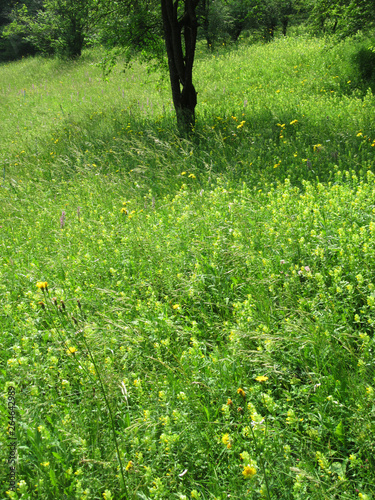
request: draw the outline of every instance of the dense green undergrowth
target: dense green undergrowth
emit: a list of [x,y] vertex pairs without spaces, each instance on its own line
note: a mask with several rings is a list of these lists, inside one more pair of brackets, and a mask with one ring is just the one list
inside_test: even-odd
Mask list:
[[[337,43],[300,37],[210,54],[200,53],[195,67],[199,102],[195,135],[187,140],[176,136],[167,82],[136,65],[126,73],[114,72],[106,82],[101,78],[98,52],[87,52],[80,62],[66,63],[35,58],[0,67],[2,170],[1,195],[1,376],[4,388],[1,410],[1,469],[4,498],[249,499],[370,499],[375,489],[374,462],[374,366],[375,256],[374,97],[354,72],[355,54],[365,42],[358,39]],[[15,387],[17,447],[17,491],[9,491],[7,389]]]

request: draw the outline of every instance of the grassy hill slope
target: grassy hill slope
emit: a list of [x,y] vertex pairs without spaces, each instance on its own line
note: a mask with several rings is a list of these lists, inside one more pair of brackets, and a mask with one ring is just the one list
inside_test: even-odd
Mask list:
[[[86,52],[80,61],[69,63],[33,58],[0,66],[1,168],[0,206],[1,378],[4,389],[1,407],[1,469],[4,498],[149,499],[292,499],[371,498],[375,488],[374,429],[375,214],[375,97],[358,78],[352,57],[365,42],[355,39],[339,43],[302,37],[208,54],[200,48],[196,65],[198,100],[196,131],[190,140],[177,137],[167,81],[136,64],[124,74],[120,66],[104,81],[101,76],[99,51]],[[9,491],[9,456],[11,433],[6,431],[14,400],[5,398],[16,391],[17,491]]]

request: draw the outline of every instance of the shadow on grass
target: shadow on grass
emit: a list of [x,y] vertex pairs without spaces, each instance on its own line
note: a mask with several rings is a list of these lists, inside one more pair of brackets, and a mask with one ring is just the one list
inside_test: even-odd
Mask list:
[[[230,115],[218,117],[214,110],[203,117],[198,116],[194,132],[189,139],[179,137],[176,133],[175,117],[171,114],[160,118],[140,117],[136,104],[121,111],[115,108],[97,112],[88,112],[76,119],[71,115],[65,115],[54,135],[58,138],[55,155],[51,158],[50,143],[46,141],[39,154],[33,158],[38,167],[39,174],[46,180],[98,175],[125,176],[142,191],[161,195],[178,190],[182,183],[197,179],[196,186],[201,189],[216,176],[223,175],[232,182],[245,182],[259,189],[268,184],[283,182],[286,177],[294,184],[301,186],[304,180],[326,182],[330,181],[337,170],[352,170],[358,173],[363,173],[372,167],[374,149],[375,129],[370,115],[375,99],[371,92],[361,101],[356,96],[357,105],[369,108],[368,115],[353,122],[337,114],[334,108],[330,114],[313,115],[297,114],[295,109],[273,110],[266,107],[257,111],[246,109],[239,118]],[[367,124],[366,132],[357,133],[361,122]]]

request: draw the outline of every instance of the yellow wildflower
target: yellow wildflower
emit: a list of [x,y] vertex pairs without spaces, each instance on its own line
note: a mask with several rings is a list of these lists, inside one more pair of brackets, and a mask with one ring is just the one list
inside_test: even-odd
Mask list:
[[227,433],[223,435],[221,440],[223,444],[227,446],[227,447],[229,450],[232,446],[230,435]]
[[125,469],[126,471],[130,470],[133,466],[133,462],[131,461],[129,461]]
[[75,347],[69,347],[66,351],[66,353],[70,355],[71,354],[75,354],[73,353],[77,352],[77,348]]
[[256,381],[260,382],[264,382],[268,380],[268,377],[266,376],[257,376],[256,379]]
[[196,179],[196,176],[195,175],[191,173],[191,174],[188,175],[189,178]]
[[245,391],[241,388],[240,387],[237,391],[237,393],[243,397],[247,396],[246,395]]
[[248,466],[245,466],[243,471],[242,472],[243,475],[245,479],[250,479],[257,474],[255,473],[257,472],[255,467],[247,465]]
[[36,284],[37,288],[43,290],[48,288],[48,283],[46,282],[37,282]]

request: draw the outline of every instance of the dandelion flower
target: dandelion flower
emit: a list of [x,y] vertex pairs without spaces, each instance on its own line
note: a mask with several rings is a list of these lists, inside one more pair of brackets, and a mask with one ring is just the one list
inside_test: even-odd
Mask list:
[[246,395],[245,391],[241,388],[240,387],[237,391],[237,393],[243,397],[247,396]]
[[77,348],[75,347],[69,347],[66,351],[66,353],[70,355],[71,354],[75,354],[73,353],[77,352]]
[[245,479],[250,479],[257,474],[255,473],[257,472],[255,467],[252,467],[248,465],[246,466],[245,466],[243,471],[242,472],[243,475]]
[[48,288],[48,283],[46,282],[37,282],[36,286],[38,287],[36,288],[43,290]]
[[264,382],[268,380],[268,377],[266,376],[257,376],[256,379],[256,381],[260,382]]

